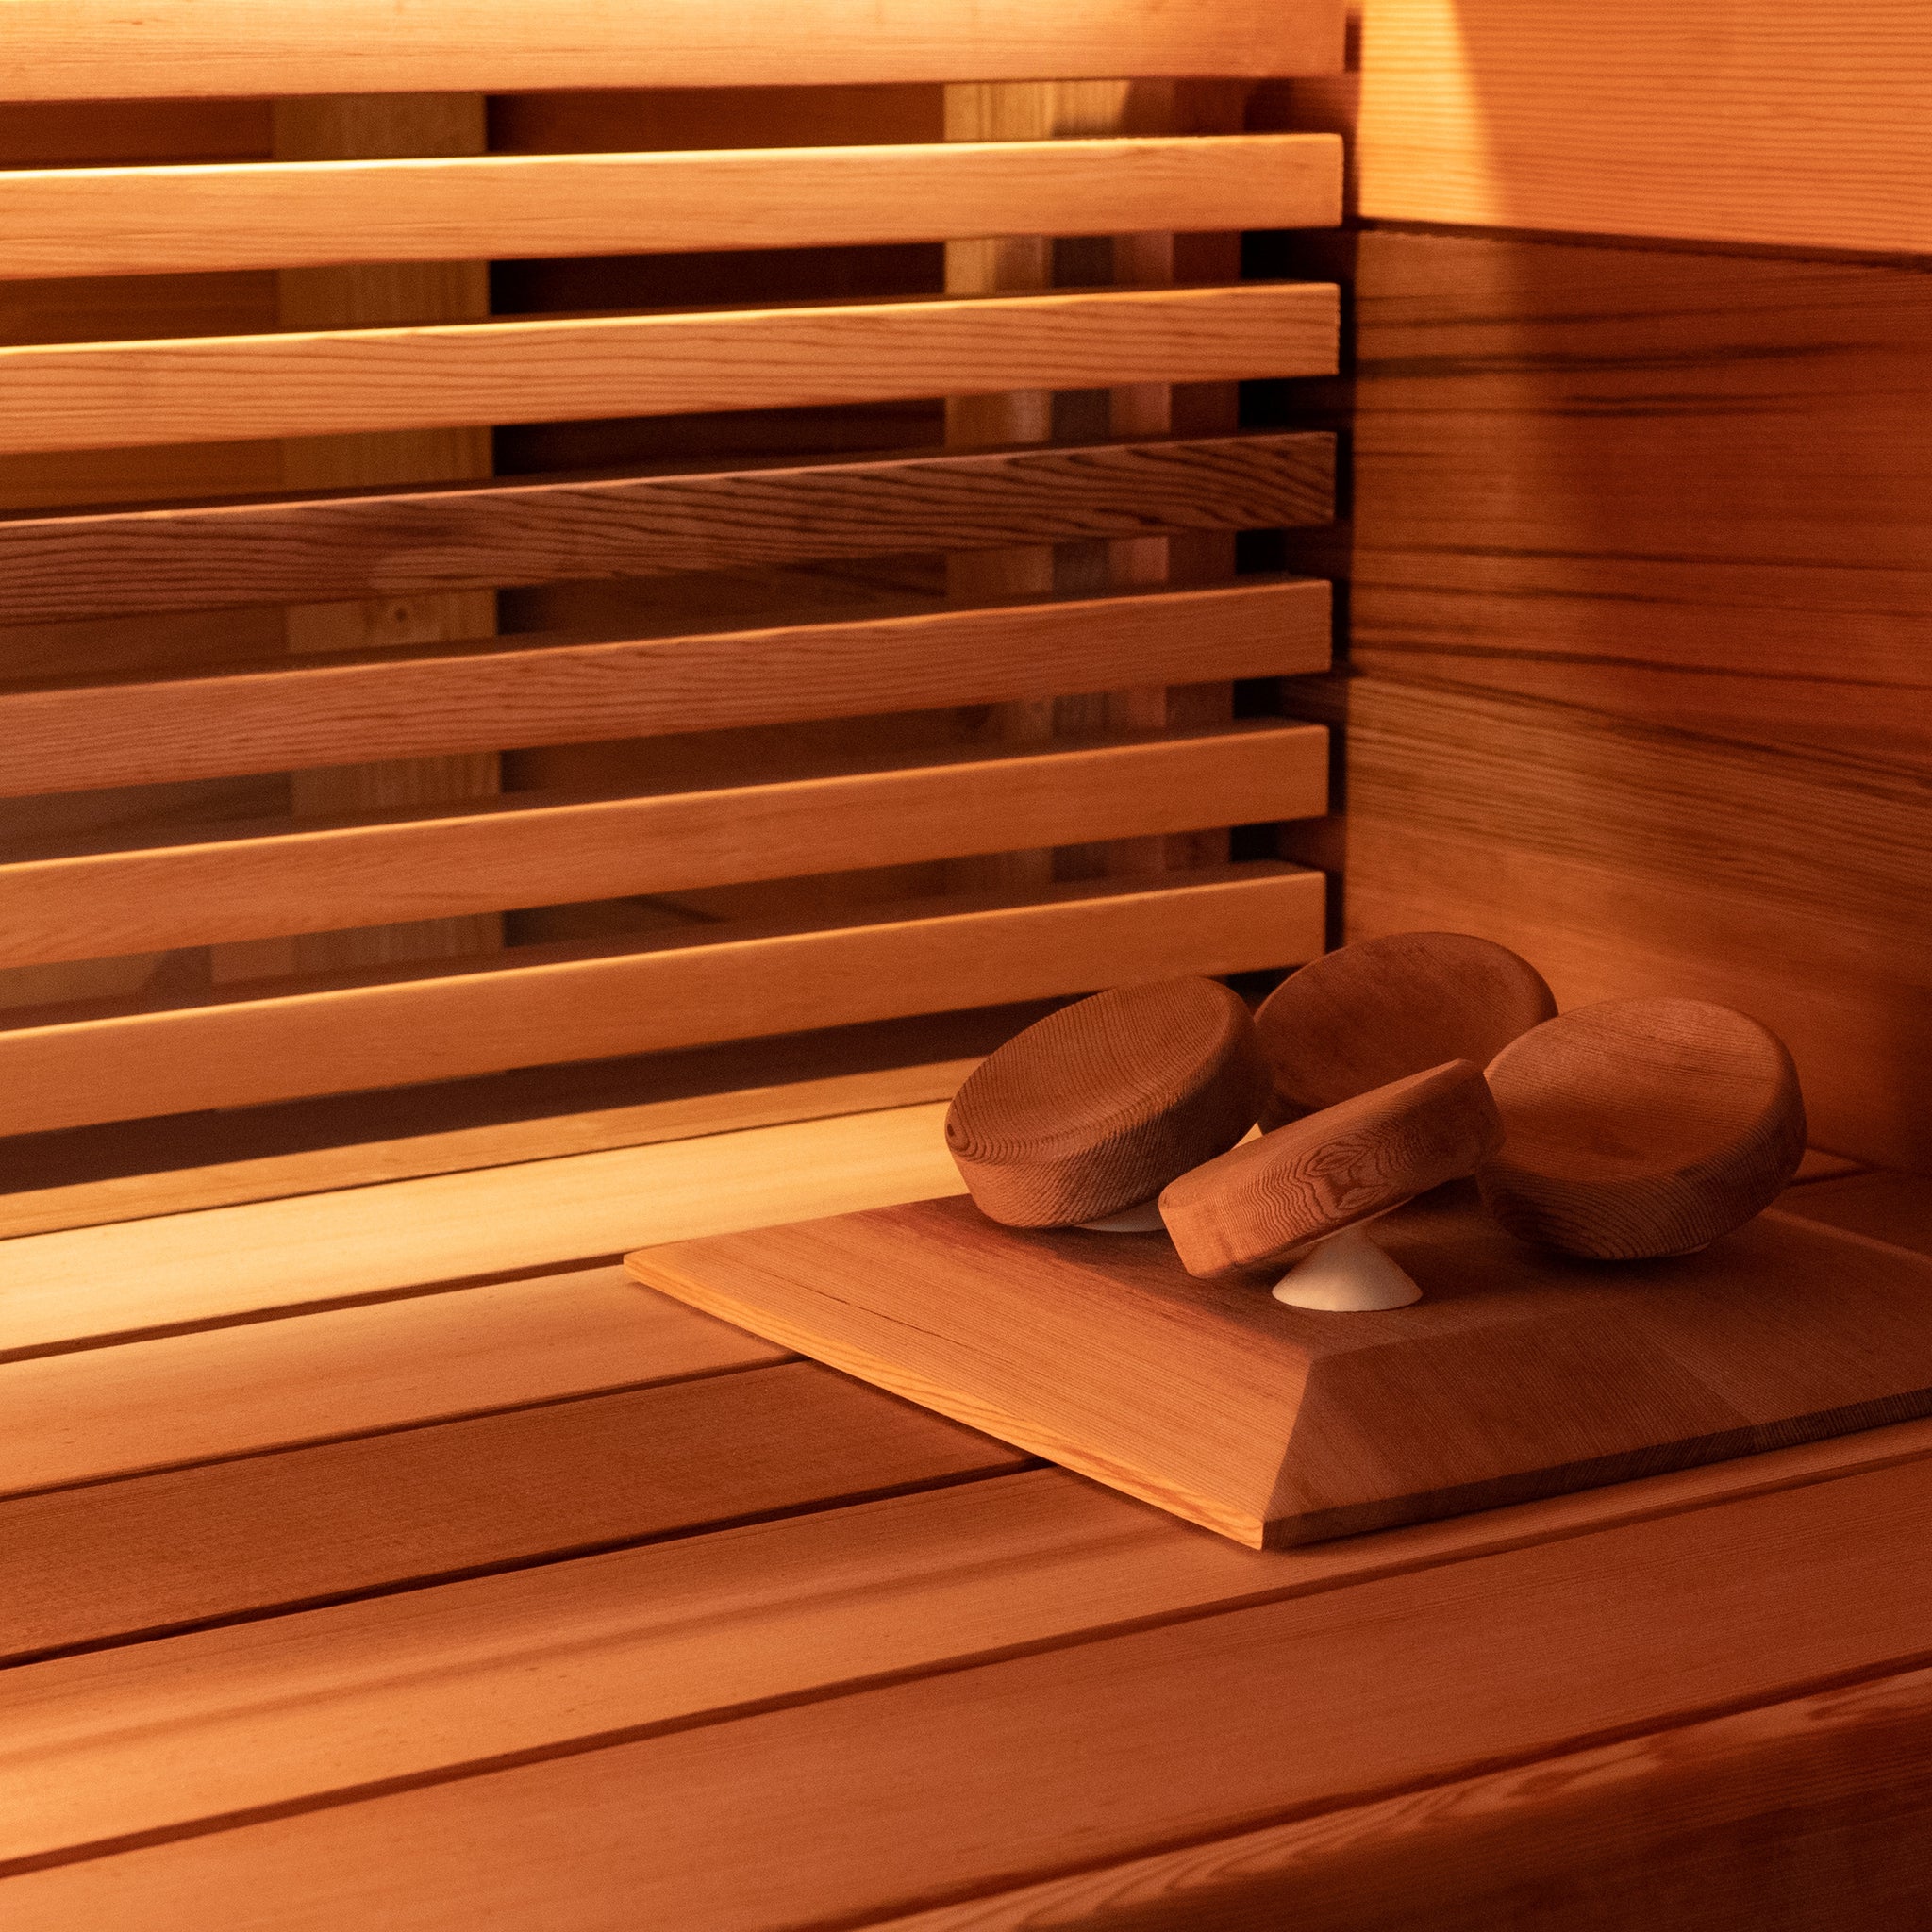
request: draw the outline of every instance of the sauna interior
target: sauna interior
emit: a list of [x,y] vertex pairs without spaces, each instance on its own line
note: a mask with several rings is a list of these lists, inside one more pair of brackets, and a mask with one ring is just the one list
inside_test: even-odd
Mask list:
[[1339,943],[1420,929],[1476,933],[1533,960],[1562,1004],[1684,993],[1755,1014],[1796,1058],[1812,1145],[1777,1211],[1915,1266],[1932,1252],[1932,20],[1918,0],[11,0],[0,13],[0,1917],[11,1932],[662,1927],[676,1932],[1474,1928],[1922,1928],[1932,1922],[1932,1419],[1285,1550],[1248,1550],[636,1284],[625,1252],[961,1192],[941,1123],[962,1078],[1023,1026],[1100,988],[1206,974],[1254,999]]

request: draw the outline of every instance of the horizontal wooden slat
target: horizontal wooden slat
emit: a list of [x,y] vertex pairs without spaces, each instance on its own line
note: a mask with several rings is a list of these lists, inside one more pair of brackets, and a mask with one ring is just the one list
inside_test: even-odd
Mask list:
[[1928,1806],[1923,1742],[1932,1727],[1932,1671],[1920,1669],[1828,1689],[1384,1798],[881,1922],[868,1932],[1062,1932],[1077,1927],[1245,1928],[1291,1921],[1297,1932],[1375,1932],[1408,1922],[1425,1898],[1431,1932],[1491,1932],[1595,1925],[1637,1932],[1662,1926],[1813,1932],[1853,1923],[1872,1932],[1918,1932],[1926,1895]]
[[255,938],[908,863],[976,854],[1320,816],[1327,807],[1327,731],[1314,725],[1242,724],[1195,734],[1068,744],[1029,756],[1016,749],[961,750],[890,766],[877,762],[809,777],[663,795],[546,803],[540,793],[431,819],[233,828],[232,835],[156,849],[125,846],[0,866],[0,966],[83,958]]
[[0,1357],[29,1355],[508,1272],[611,1256],[635,1246],[961,1192],[964,1186],[944,1145],[941,1102],[441,1175],[8,1240],[0,1245]]
[[0,277],[75,276],[411,260],[450,260],[886,243],[1013,233],[1065,234],[1317,227],[1341,219],[1341,142],[1336,135],[1302,134],[440,158],[0,173],[0,230],[8,237]]
[[0,349],[0,452],[47,451],[349,432],[840,404],[1005,391],[1324,375],[1337,367],[1338,291],[1328,283],[1256,283],[1234,286],[567,319]]
[[137,9],[108,0],[9,0],[7,41],[0,52],[0,99],[26,100],[404,92],[505,92],[557,89],[1291,75],[1339,70],[1343,53],[1341,0],[1307,0],[1259,8],[1247,0],[1193,0],[1182,10],[1158,0],[1059,0],[1048,9],[1025,0],[924,0],[915,8],[881,8],[868,0],[823,0],[808,8],[777,0],[590,0],[561,21],[545,0],[429,0],[399,11],[391,0],[157,0]]
[[1554,11],[1526,0],[1376,0],[1364,35],[1358,147],[1361,213],[1389,220],[1679,238],[1827,250],[1932,251],[1932,163],[1923,133],[1932,110],[1932,25],[1921,0],[1866,0],[1852,16],[1835,0],[1787,0],[1750,15],[1668,0],[1576,0]]
[[[1091,1641],[1120,1625],[1174,1620],[1254,1601],[1313,1595],[1503,1551],[1932,1454],[1932,1424],[1919,1423],[1592,1491],[1290,1551],[1251,1552],[1053,1468],[1042,1470],[317,1611],[295,1624],[257,1622],[12,1670],[0,1678],[0,1725],[15,1765],[32,1769],[0,1835],[0,1860],[109,1844],[148,1831],[569,1745],[585,1735],[662,1726],[1045,1643]],[[102,1540],[84,1541],[71,1517],[60,1557],[94,1584]],[[808,1434],[813,1412],[804,1402],[781,1418],[780,1435]],[[698,1426],[709,1391],[695,1391],[686,1411]]]
[[724,1372],[783,1359],[786,1351],[630,1284],[619,1269],[602,1268],[521,1280],[0,1364],[0,1495],[51,1490],[148,1471]]
[[941,550],[954,551],[1212,529],[1252,529],[1325,522],[1334,514],[1334,437],[1305,432],[904,458],[709,474],[544,482],[232,503],[220,506],[0,519],[0,623],[60,622],[144,611],[383,596]]
[[0,696],[0,795],[18,795],[466,751],[565,743],[1072,693],[1121,686],[1291,675],[1327,666],[1329,585],[1292,580],[661,639],[581,641],[522,638],[500,649],[368,653],[234,675],[21,691]]
[[303,1099],[257,1108],[202,1110],[8,1140],[0,1199],[0,1240],[538,1161],[949,1100],[984,1056],[1058,1004],[1042,1000],[679,1051],[519,1070],[405,1090]]
[[1787,1195],[1781,1205],[1790,1211],[1838,1228],[1932,1256],[1932,1178],[1890,1173],[1865,1173],[1821,1181]]
[[321,981],[263,982],[203,1007],[142,1012],[124,1007],[0,1032],[0,1132],[31,1132],[92,1122],[416,1082],[564,1059],[589,1058],[1081,991],[1123,981],[1300,964],[1324,948],[1324,875],[1267,862],[1130,880],[1066,885],[1036,899],[944,899],[869,910],[853,924],[784,930],[723,926],[679,931],[627,953],[569,945],[517,948],[439,976],[435,965],[391,980],[358,974]]
[[[1932,1585],[1932,1466],[1923,1460],[1294,1598],[635,1739],[214,1832],[12,1878],[8,1902],[23,1928],[92,1927],[139,1917],[145,1927],[335,1927],[362,1917],[419,1932],[473,1925],[675,1924],[684,1932],[867,1924],[1321,1812],[1333,1812],[1915,1667],[1924,1657],[1924,1594]],[[1924,1730],[1900,1766],[1900,1798],[1924,1809]]]
[[1003,1444],[812,1364],[780,1364],[0,1502],[0,1660],[148,1632],[513,1567],[854,1498],[1023,1468],[1028,1458]]

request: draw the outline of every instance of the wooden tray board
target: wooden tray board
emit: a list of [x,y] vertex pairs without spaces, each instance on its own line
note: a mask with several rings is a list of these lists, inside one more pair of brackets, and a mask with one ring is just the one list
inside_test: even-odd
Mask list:
[[677,1299],[1256,1548],[1291,1544],[1455,1514],[1866,1428],[1932,1412],[1932,1259],[1774,1211],[1694,1257],[1632,1265],[1572,1261],[1518,1244],[1455,1188],[1379,1222],[1376,1236],[1425,1291],[1414,1307],[1363,1315],[1296,1311],[1268,1294],[1278,1270],[1217,1284],[1189,1278],[1164,1236],[1014,1231],[990,1223],[964,1198],[939,1200],[655,1247],[626,1257],[633,1277]]

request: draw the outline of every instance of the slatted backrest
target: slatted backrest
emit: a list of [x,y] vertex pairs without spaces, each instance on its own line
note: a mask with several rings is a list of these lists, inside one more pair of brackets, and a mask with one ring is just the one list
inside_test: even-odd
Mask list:
[[[0,1134],[29,1134],[1072,994],[1122,979],[1292,965],[1323,943],[1322,875],[1229,854],[1225,829],[1322,813],[1327,746],[1317,727],[1231,715],[1230,683],[1323,669],[1329,659],[1326,585],[1235,573],[1233,534],[1329,519],[1334,451],[1325,435],[1238,431],[1227,384],[1334,370],[1338,295],[1325,284],[1241,282],[1224,242],[1204,277],[1171,239],[1335,223],[1341,158],[1333,137],[1187,132],[1172,77],[1323,72],[1340,63],[1340,9],[1329,1],[859,6],[848,0],[608,0],[567,12],[520,0],[386,3],[14,0],[0,58],[0,95],[23,101],[276,94],[271,159],[0,171],[1,264],[15,310],[0,369]],[[729,85],[719,105],[858,82],[859,120],[883,102],[930,139],[581,152],[484,152],[482,90],[502,90],[496,148],[574,144],[573,105],[509,90]],[[190,317],[101,338],[37,291],[174,290]],[[245,288],[274,292],[258,326],[207,331],[192,316]],[[313,101],[346,89],[436,91],[430,99]],[[728,302],[689,302],[731,263]],[[510,263],[487,300],[479,261]]]

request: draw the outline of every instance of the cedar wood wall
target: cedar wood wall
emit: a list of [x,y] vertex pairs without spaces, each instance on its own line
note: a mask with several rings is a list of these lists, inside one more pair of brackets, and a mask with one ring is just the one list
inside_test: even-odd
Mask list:
[[1564,1003],[1675,991],[1738,1004],[1780,1030],[1799,1059],[1817,1144],[1877,1162],[1932,1172],[1932,17],[1918,0],[1882,0],[1851,15],[1810,0],[1755,9],[1719,1],[1367,0],[1346,85],[1299,83],[1270,90],[1266,125],[1341,127],[1354,137],[1356,225],[1340,266],[1354,280],[1356,370],[1334,408],[1353,427],[1348,667],[1299,692],[1300,708],[1345,725],[1341,818],[1291,844],[1344,867],[1350,937],[1444,924],[1483,932],[1536,960]]

